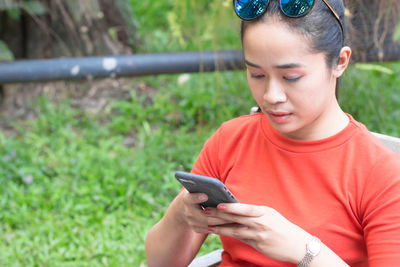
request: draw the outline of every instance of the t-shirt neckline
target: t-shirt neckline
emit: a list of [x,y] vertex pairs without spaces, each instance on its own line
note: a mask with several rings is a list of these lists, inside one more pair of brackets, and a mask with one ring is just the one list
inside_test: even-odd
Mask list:
[[283,135],[277,131],[273,128],[265,114],[260,113],[260,126],[265,137],[273,144],[281,149],[292,152],[303,153],[308,153],[328,150],[339,146],[343,144],[349,140],[355,133],[360,127],[360,125],[350,114],[346,114],[350,120],[347,126],[343,130],[336,134],[332,136],[322,139],[318,140],[306,141],[291,139]]

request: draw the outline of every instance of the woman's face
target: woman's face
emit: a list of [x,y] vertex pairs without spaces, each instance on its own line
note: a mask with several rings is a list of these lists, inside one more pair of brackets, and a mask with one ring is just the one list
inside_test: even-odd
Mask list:
[[321,126],[327,123],[332,114],[333,110],[338,108],[335,92],[336,77],[327,65],[324,53],[311,52],[310,41],[300,34],[288,29],[286,25],[281,22],[270,19],[264,22],[260,21],[249,25],[244,32],[243,45],[247,68],[248,83],[254,98],[275,129],[282,134],[292,139],[307,140],[316,136],[314,132],[320,130]]

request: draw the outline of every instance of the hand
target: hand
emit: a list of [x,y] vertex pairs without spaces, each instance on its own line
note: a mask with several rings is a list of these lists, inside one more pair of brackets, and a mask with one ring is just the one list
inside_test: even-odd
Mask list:
[[207,234],[211,233],[210,226],[216,226],[226,224],[231,221],[222,219],[210,217],[205,214],[217,209],[208,208],[204,210],[200,204],[208,200],[208,195],[201,193],[189,193],[185,188],[181,193],[182,203],[183,201],[182,211],[181,215],[183,219],[192,229],[194,231],[198,233]]
[[216,234],[232,237],[244,242],[250,245],[265,255],[276,260],[290,262],[298,264],[305,254],[307,242],[312,236],[296,225],[290,222],[274,209],[267,207],[235,203],[233,204],[220,204],[217,209],[212,209],[208,217],[232,222],[235,224],[227,225],[219,225],[210,227],[209,230]]

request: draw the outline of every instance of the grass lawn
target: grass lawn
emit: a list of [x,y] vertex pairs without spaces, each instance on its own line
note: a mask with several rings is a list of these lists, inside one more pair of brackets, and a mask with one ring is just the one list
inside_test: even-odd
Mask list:
[[[204,142],[223,121],[247,113],[254,103],[248,90],[244,71],[235,72],[191,74],[186,82],[180,82],[182,75],[166,75],[136,79],[133,82],[144,83],[158,90],[149,96],[140,95],[132,89],[130,99],[110,103],[101,114],[94,115],[85,113],[67,101],[56,105],[45,97],[39,98],[36,105],[37,119],[13,124],[17,132],[9,138],[0,133],[0,228],[0,266],[145,266],[144,241],[147,232],[152,225],[159,220],[180,187],[173,175],[175,170],[190,170]],[[239,48],[238,23],[231,10],[231,1],[184,1],[131,1],[142,41],[139,52],[158,52],[209,49],[224,49]],[[342,80],[340,99],[343,108],[374,131],[400,136],[400,62],[381,65],[352,65]],[[202,248],[202,253],[215,249],[220,245],[216,237],[211,237]],[[127,138],[134,138],[132,145],[126,146]]]

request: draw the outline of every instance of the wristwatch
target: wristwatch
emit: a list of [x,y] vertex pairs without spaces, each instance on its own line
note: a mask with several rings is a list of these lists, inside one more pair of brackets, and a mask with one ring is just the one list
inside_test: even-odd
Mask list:
[[313,259],[319,254],[322,246],[322,242],[317,237],[313,236],[306,246],[306,253],[304,257],[298,265],[298,267],[308,267]]

